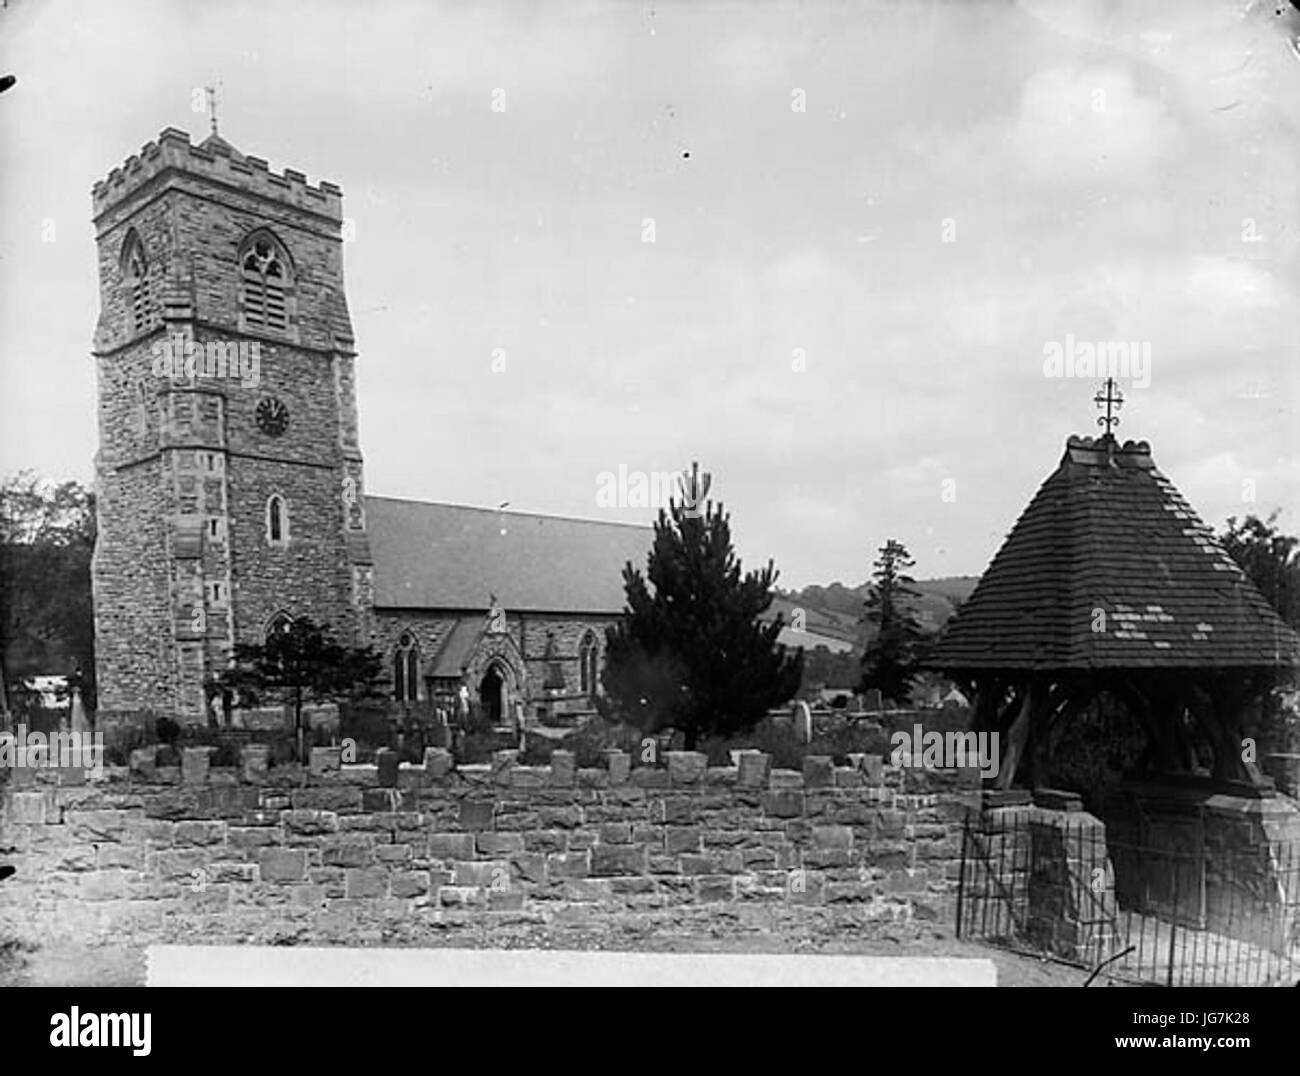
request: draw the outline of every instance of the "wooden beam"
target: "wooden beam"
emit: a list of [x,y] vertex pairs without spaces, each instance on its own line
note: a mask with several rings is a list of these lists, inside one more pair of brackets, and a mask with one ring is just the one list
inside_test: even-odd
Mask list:
[[1022,700],[1018,711],[1007,729],[1006,742],[1003,748],[999,771],[995,779],[995,787],[1000,790],[1010,789],[1021,760],[1028,737],[1031,718],[1038,693],[1038,687],[1032,676],[1024,685],[1021,695]]
[[1208,704],[1194,709],[1193,714],[1212,742],[1214,754],[1214,779],[1221,782],[1242,782],[1258,787],[1266,784],[1257,765],[1244,761],[1239,711],[1256,687],[1253,678],[1246,677],[1244,683],[1231,683],[1223,675],[1205,678],[1204,691]]
[[1067,695],[1054,706],[1045,706],[1044,739],[1049,757],[1053,748],[1053,743],[1059,730],[1092,702],[1095,695],[1087,691],[1076,695]]

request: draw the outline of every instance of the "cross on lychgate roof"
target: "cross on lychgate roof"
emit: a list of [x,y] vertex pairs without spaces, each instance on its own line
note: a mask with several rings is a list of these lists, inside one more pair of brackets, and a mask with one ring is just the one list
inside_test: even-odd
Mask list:
[[1107,437],[1111,434],[1113,426],[1118,426],[1120,418],[1112,413],[1112,409],[1117,410],[1123,405],[1123,397],[1115,383],[1113,378],[1107,378],[1105,383],[1104,392],[1100,390],[1093,400],[1099,408],[1105,405],[1106,411],[1105,417],[1097,417],[1097,424],[1104,427]]

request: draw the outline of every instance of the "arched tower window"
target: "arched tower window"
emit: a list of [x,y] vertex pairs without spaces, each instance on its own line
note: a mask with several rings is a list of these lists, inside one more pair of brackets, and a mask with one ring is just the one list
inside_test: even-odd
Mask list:
[[589,629],[582,638],[579,648],[580,676],[581,692],[590,698],[596,694],[598,680],[597,676],[599,648],[595,633]]
[[414,702],[418,700],[419,664],[419,656],[418,645],[411,633],[405,632],[400,638],[394,654],[394,699],[399,702]]
[[291,281],[288,258],[283,248],[269,233],[259,232],[249,237],[240,249],[239,258],[243,314],[246,326],[283,332],[288,326],[287,304]]
[[268,499],[266,509],[266,537],[269,544],[279,546],[287,546],[289,539],[289,523],[286,500],[278,494],[274,494]]
[[142,241],[134,228],[129,233],[124,243],[122,257],[122,277],[131,318],[133,332],[140,333],[151,327],[155,322],[151,279]]

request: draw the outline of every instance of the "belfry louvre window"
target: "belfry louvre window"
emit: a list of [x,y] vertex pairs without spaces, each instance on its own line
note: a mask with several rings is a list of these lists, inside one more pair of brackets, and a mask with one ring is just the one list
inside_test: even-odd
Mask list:
[[287,294],[289,286],[288,262],[283,252],[269,236],[254,236],[242,250],[240,257],[244,319],[249,327],[284,330],[288,327]]
[[154,307],[150,277],[142,243],[137,232],[133,230],[128,235],[124,245],[122,262],[123,278],[133,331],[139,333],[151,327],[154,322]]

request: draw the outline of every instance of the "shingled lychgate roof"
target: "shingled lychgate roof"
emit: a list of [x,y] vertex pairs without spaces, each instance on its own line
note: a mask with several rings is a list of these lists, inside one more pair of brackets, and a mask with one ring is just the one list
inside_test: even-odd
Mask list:
[[1061,463],[1029,503],[970,597],[948,625],[926,664],[946,670],[1258,667],[1300,664],[1300,637],[1287,627],[1167,478],[1155,468],[1147,442],[1117,444],[1112,438],[1069,438]]

